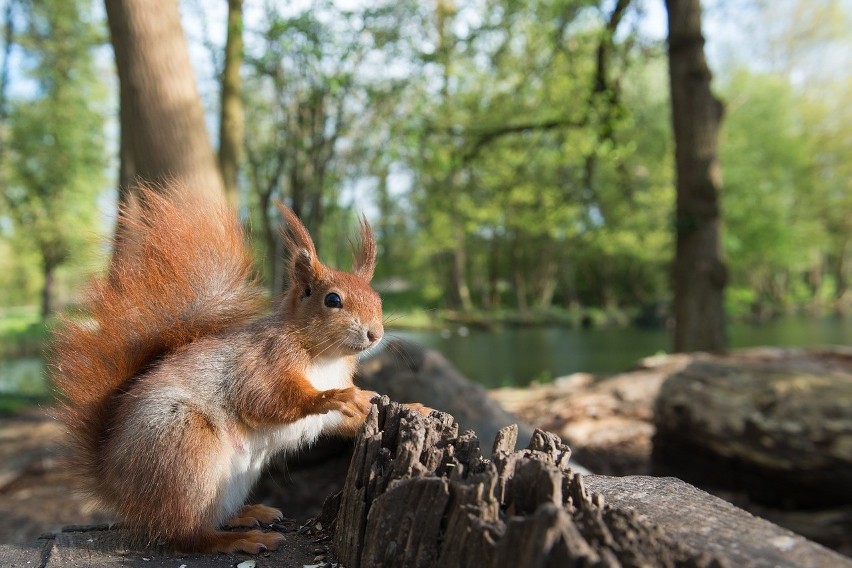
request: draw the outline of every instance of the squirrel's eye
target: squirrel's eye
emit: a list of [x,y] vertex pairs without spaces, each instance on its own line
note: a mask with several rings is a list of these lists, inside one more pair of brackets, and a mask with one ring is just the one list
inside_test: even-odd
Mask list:
[[325,306],[331,308],[343,308],[342,300],[338,294],[333,292],[326,295],[324,301]]

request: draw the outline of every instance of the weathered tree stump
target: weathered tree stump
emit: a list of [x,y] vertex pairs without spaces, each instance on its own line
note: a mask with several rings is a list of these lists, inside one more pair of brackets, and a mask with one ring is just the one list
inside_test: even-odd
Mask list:
[[852,352],[835,349],[828,355],[806,352],[767,350],[764,357],[753,351],[749,357],[726,357],[700,356],[663,383],[655,405],[654,420],[653,459],[656,473],[673,474],[698,484],[746,490],[755,501],[776,507],[804,509],[828,508],[852,504]]
[[336,510],[334,545],[339,558],[348,568],[380,566],[650,566],[724,566],[724,560],[703,555],[701,550],[688,550],[628,508],[605,507],[600,494],[589,495],[581,475],[573,473],[568,465],[570,450],[555,435],[536,430],[527,449],[515,451],[517,429],[511,426],[499,432],[493,448],[493,460],[483,459],[478,438],[470,431],[460,434],[451,416],[436,412],[425,418],[385,398],[374,408],[358,441],[343,491],[327,508]]

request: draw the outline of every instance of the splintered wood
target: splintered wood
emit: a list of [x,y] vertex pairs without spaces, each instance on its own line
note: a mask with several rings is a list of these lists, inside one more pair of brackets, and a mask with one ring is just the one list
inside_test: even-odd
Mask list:
[[552,434],[537,430],[527,448],[516,452],[517,427],[501,429],[494,443],[491,460],[482,457],[479,440],[471,431],[461,433],[450,415],[434,412],[426,418],[385,398],[375,405],[358,440],[342,494],[331,506],[338,505],[333,538],[340,561],[349,568],[380,566],[502,567],[531,566],[723,566],[725,561],[688,551],[631,511],[606,507],[600,494],[589,495],[582,477],[569,469],[570,449]]

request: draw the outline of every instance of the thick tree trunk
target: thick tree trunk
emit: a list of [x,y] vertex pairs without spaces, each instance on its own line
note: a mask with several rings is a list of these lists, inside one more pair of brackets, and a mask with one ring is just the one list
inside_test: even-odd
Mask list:
[[704,41],[701,30],[701,8],[699,0],[666,0],[669,22],[669,54],[673,125],[676,151],[677,194],[676,215],[676,252],[674,265],[675,313],[674,351],[718,351],[726,349],[727,343],[723,296],[727,275],[720,251],[720,212],[719,193],[721,177],[717,154],[718,131],[722,116],[722,106],[710,90],[711,75],[703,53]]
[[223,180],[226,197],[233,207],[238,207],[238,196],[237,179],[241,157],[244,132],[244,118],[241,94],[242,88],[240,72],[243,44],[242,32],[243,28],[242,11],[243,0],[228,0],[228,22],[224,69],[223,69],[220,114],[220,130],[218,160]]
[[120,83],[122,141],[125,149],[122,153],[122,179],[131,185],[138,180],[153,182],[176,181],[187,185],[197,191],[219,193],[223,191],[222,181],[207,133],[202,109],[175,0],[105,0],[106,8]]

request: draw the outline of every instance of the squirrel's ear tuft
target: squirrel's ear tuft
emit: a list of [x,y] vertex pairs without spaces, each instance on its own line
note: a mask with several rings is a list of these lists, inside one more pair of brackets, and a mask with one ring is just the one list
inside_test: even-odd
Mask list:
[[319,275],[319,271],[315,257],[307,250],[300,248],[292,254],[291,267],[291,276],[292,284],[308,289],[313,281],[317,279]]
[[291,259],[292,279],[302,285],[306,285],[319,276],[322,270],[322,266],[317,256],[315,246],[308,231],[293,211],[281,202],[276,200],[276,205],[279,209],[286,223],[286,228],[282,227],[280,232]]
[[289,250],[290,254],[295,255],[298,249],[305,249],[315,260],[317,256],[314,244],[310,235],[306,228],[292,210],[281,202],[276,199],[276,205],[279,209],[286,223],[286,229],[282,227],[281,232],[282,239]]
[[361,216],[360,233],[361,246],[360,250],[356,250],[353,265],[353,272],[368,281],[372,279],[375,270],[377,253],[375,236],[365,216]]

